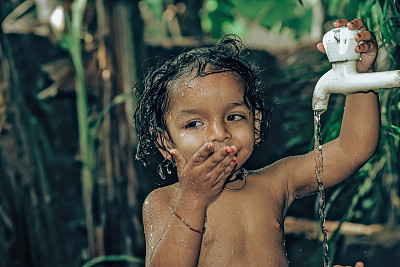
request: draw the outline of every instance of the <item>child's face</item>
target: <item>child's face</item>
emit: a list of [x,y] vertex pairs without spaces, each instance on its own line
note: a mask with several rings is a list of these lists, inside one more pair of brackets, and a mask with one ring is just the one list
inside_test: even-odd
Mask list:
[[250,156],[253,150],[255,138],[254,123],[253,113],[248,109],[244,102],[243,95],[243,85],[240,78],[234,73],[224,72],[226,73],[216,73],[203,77],[185,80],[171,93],[170,111],[167,115],[166,120],[172,142],[169,143],[170,148],[178,149],[188,162],[196,152],[207,142],[213,142],[216,150],[224,146],[236,146],[237,150],[237,161],[238,167],[242,166]]

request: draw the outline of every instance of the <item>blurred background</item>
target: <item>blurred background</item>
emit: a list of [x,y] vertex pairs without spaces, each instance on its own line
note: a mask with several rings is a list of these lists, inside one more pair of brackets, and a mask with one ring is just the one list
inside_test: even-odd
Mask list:
[[[142,203],[149,192],[158,187],[176,182],[174,172],[162,180],[157,171],[161,159],[157,152],[147,168],[135,159],[136,137],[132,116],[136,105],[136,97],[133,91],[135,83],[148,68],[159,61],[195,47],[213,45],[223,34],[234,33],[241,37],[251,51],[248,59],[260,66],[262,78],[266,84],[265,104],[274,110],[268,139],[257,148],[246,168],[256,169],[285,156],[308,152],[312,148],[313,118],[311,107],[312,92],[316,82],[331,67],[326,57],[314,48],[325,32],[333,28],[332,22],[339,18],[363,18],[370,29],[376,33],[380,49],[376,67],[378,71],[399,69],[400,19],[400,3],[395,0],[279,0],[144,0],[140,1],[116,0],[0,0],[0,13],[0,266],[144,266],[145,248],[141,214]],[[399,90],[382,90],[380,94],[382,118],[382,131],[380,145],[374,157],[346,182],[327,191],[327,215],[331,257],[335,264],[352,265],[361,260],[368,266],[393,266],[400,262],[400,195],[400,113]],[[322,250],[315,194],[297,200],[290,210],[285,224],[287,248],[291,266],[322,266]],[[332,96],[327,112],[322,115],[323,141],[329,141],[338,135],[344,103],[343,96]]]

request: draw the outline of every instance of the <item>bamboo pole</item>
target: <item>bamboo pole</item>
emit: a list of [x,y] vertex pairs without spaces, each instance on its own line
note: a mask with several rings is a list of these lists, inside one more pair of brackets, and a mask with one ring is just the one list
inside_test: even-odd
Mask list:
[[87,4],[87,0],[76,0],[71,4],[72,16],[70,36],[70,46],[67,48],[71,55],[76,77],[75,81],[76,89],[76,100],[78,119],[79,141],[80,154],[82,165],[81,174],[82,190],[85,213],[85,218],[87,230],[89,254],[91,258],[96,255],[95,244],[96,244],[93,224],[92,205],[92,200],[94,180],[95,162],[94,137],[89,133],[87,92],[85,80],[85,76],[83,67],[81,47],[81,35],[84,12]]
[[[345,237],[345,244],[350,245],[361,244],[369,246],[374,245],[381,246],[388,249],[400,245],[400,226],[392,227],[388,225],[376,224],[372,224],[368,225],[364,224],[348,222],[331,221],[327,221],[326,226],[328,233],[334,233],[340,226],[340,234]],[[307,219],[288,216],[285,220],[285,235],[301,236],[309,240],[313,240],[320,236],[319,231],[318,221]]]

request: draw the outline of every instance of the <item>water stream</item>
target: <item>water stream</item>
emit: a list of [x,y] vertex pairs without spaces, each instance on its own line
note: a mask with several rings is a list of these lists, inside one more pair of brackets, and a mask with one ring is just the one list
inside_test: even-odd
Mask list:
[[314,144],[314,148],[316,165],[315,172],[316,170],[316,175],[318,186],[319,193],[318,206],[318,211],[320,219],[320,225],[323,237],[323,261],[324,267],[330,267],[330,258],[328,246],[328,234],[326,228],[326,216],[325,207],[326,203],[325,196],[325,191],[322,178],[323,178],[323,163],[322,146],[321,129],[320,116],[323,112],[323,110],[314,110],[314,137],[315,141]]

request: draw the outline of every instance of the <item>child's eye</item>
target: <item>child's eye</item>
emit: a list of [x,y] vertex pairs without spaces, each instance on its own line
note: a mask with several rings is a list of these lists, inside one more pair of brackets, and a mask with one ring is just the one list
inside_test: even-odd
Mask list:
[[245,116],[237,114],[232,114],[228,116],[227,119],[229,121],[238,121],[246,118],[245,117]]
[[199,121],[192,121],[190,122],[185,125],[185,129],[194,128],[200,127],[201,126],[201,122]]

